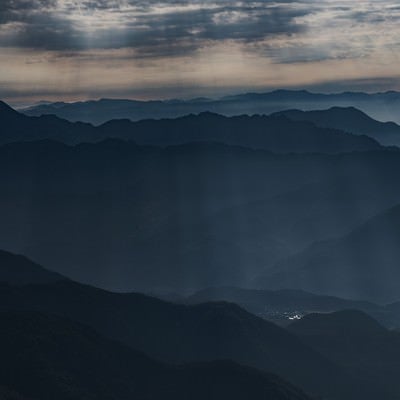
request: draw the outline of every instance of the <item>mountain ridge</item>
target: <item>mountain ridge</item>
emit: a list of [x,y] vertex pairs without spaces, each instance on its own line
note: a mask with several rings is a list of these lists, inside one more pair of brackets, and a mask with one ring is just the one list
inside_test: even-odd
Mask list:
[[0,280],[6,283],[16,285],[36,284],[45,283],[51,283],[68,279],[60,274],[45,269],[40,265],[31,261],[28,258],[21,255],[17,255],[4,251],[0,250]]
[[10,120],[5,119],[4,133],[0,137],[0,143],[49,139],[54,139],[70,144],[85,142],[95,142],[110,138],[117,138],[132,141],[142,145],[168,146],[194,142],[220,142],[226,144],[266,150],[279,153],[299,153],[312,152],[333,153],[376,150],[382,148],[377,141],[366,136],[357,136],[328,128],[319,128],[309,122],[295,122],[285,117],[249,116],[244,115],[232,117],[227,117],[211,112],[204,112],[197,115],[191,114],[174,119],[163,119],[159,120],[149,119],[136,122],[132,122],[126,119],[109,121],[97,127],[87,123],[77,122],[72,123],[53,115],[45,115],[37,117],[29,117],[18,113]]
[[276,376],[227,362],[213,362],[175,367],[158,362],[130,348],[101,336],[90,328],[59,316],[28,311],[10,312],[0,312],[0,320],[3,328],[0,333],[0,347],[2,355],[0,370],[0,382],[6,387],[30,398],[70,400],[87,399],[110,399],[121,400],[129,398],[173,399],[202,398],[218,399],[222,396],[237,399],[243,398],[244,394],[250,392],[254,398],[263,399],[273,397],[279,400],[307,400],[307,396]]
[[289,325],[289,330],[320,353],[333,360],[355,378],[360,378],[364,385],[373,384],[380,393],[378,397],[390,400],[398,399],[400,392],[398,382],[400,367],[399,357],[400,353],[400,333],[393,331],[387,330],[363,312],[352,310],[346,310],[330,314],[311,314]]
[[285,116],[296,121],[307,121],[312,122],[318,126],[338,129],[355,134],[366,135],[375,139],[385,145],[400,145],[400,126],[393,122],[380,122],[370,117],[365,113],[354,107],[336,107],[325,110],[306,111],[296,110],[287,110],[271,114],[278,116]]
[[[144,352],[152,358],[175,364],[229,359],[248,366],[275,373],[314,393],[320,392],[345,398],[352,392],[351,385],[346,375],[331,362],[301,343],[294,335],[271,323],[250,314],[235,304],[222,302],[218,303],[207,303],[191,306],[170,303],[137,293],[121,294],[109,292],[68,280],[53,283],[18,286],[0,284],[0,312],[36,312],[68,319],[86,325],[107,337]],[[159,341],[162,333],[163,340]]]
[[186,114],[208,111],[216,112],[228,116],[243,114],[269,114],[287,109],[298,108],[304,110],[322,109],[334,106],[355,106],[378,120],[386,121],[395,119],[400,124],[400,118],[397,117],[400,100],[400,93],[394,91],[373,93],[353,92],[332,93],[328,94],[316,93],[305,90],[276,90],[271,92],[250,93],[226,96],[218,99],[199,99],[171,101],[165,100],[142,101],[138,100],[120,99],[94,100],[66,104],[62,107],[47,105],[33,106],[23,111],[30,115],[39,115],[53,113],[72,121],[80,120],[93,123],[98,125],[111,119],[126,118],[136,121],[150,117],[161,118],[171,117],[175,118]]
[[17,143],[0,146],[0,182],[2,189],[0,213],[0,239],[2,246],[14,252],[25,254],[43,265],[50,265],[65,276],[112,290],[163,291],[197,290],[209,286],[244,286],[252,284],[253,279],[287,255],[296,253],[316,240],[343,235],[367,219],[400,201],[397,171],[400,166],[399,152],[384,150],[336,155],[308,154],[284,155],[216,144],[202,143],[163,148],[138,146],[134,143],[111,139],[105,142],[70,146],[56,142]]

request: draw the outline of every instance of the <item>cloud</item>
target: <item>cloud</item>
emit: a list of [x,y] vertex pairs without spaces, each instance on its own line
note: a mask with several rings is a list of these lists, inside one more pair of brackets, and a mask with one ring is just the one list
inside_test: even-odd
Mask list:
[[312,85],[343,81],[344,85],[375,86],[380,88],[391,83],[398,85],[398,67],[400,60],[400,6],[391,0],[357,1],[349,0],[141,0],[0,0],[0,89],[11,93],[13,86],[19,94],[25,88],[53,93],[78,93],[81,97],[94,86],[105,93],[119,91],[140,89],[140,93],[161,93],[163,87],[170,93],[186,92],[195,95],[207,86],[209,92],[214,85],[217,92],[232,93],[234,88],[274,88],[280,86]]
[[[270,57],[275,63],[293,63],[364,57],[381,46],[393,49],[398,47],[396,37],[400,20],[400,8],[386,0],[356,2],[348,0],[336,1],[331,0],[313,1],[309,0],[287,1],[258,0],[249,2],[229,0],[36,0],[3,0],[0,4],[0,47],[12,47],[65,52],[99,49],[132,49],[132,58],[160,58],[193,55],[200,49],[226,41],[234,41],[243,45],[244,51],[253,51],[264,57]],[[386,42],[370,37],[386,27],[393,33],[385,32]]]
[[268,1],[258,1],[249,3],[229,1],[169,1],[95,0],[78,1],[58,0],[6,0],[0,7],[0,46],[43,49],[60,51],[105,48],[131,48],[136,50],[136,56],[158,57],[190,54],[214,41],[233,40],[252,43],[276,35],[291,35],[302,31],[307,27],[296,22],[296,18],[303,16],[309,12],[303,8],[295,7],[292,2],[284,3]]

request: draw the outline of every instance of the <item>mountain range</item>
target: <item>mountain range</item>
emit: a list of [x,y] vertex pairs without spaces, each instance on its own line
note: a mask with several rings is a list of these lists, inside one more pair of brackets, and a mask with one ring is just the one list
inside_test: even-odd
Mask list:
[[192,113],[196,114],[207,111],[228,116],[243,114],[268,114],[289,109],[312,110],[326,109],[334,106],[343,107],[356,107],[371,116],[381,121],[393,121],[400,124],[400,120],[398,111],[400,104],[400,93],[393,91],[382,93],[376,93],[348,92],[333,94],[312,93],[305,90],[277,90],[272,92],[262,93],[251,93],[228,96],[218,99],[201,98],[189,100],[144,101],[116,99],[106,99],[85,101],[73,103],[65,103],[61,102],[40,104],[22,110],[26,115],[37,116],[48,114],[53,114],[73,122],[80,121],[88,122],[99,125],[113,119],[129,119],[133,121],[151,118],[176,118]]
[[[3,328],[0,333],[0,389],[13,395],[7,398],[79,399],[83,397],[90,399],[126,399],[134,395],[140,398],[216,398],[244,399],[250,394],[252,398],[284,400],[309,399],[304,393],[287,382],[291,381],[317,398],[362,400],[379,398],[393,400],[400,394],[397,382],[398,368],[399,334],[387,329],[362,312],[345,310],[333,313],[309,314],[284,329],[251,314],[232,303],[212,302],[195,305],[174,304],[136,293],[113,293],[75,282],[60,276],[57,282],[10,285],[7,264],[14,256],[13,267],[24,277],[26,264],[31,263],[31,270],[25,281],[37,282],[46,275],[51,281],[53,273],[19,256],[4,252],[9,257],[0,267],[0,320]],[[270,373],[282,375],[284,380]]]
[[[18,286],[9,285],[2,275],[4,267],[0,266],[0,298],[0,316],[11,312],[11,321],[6,326],[16,326],[16,331],[1,330],[4,336],[1,345],[11,349],[10,360],[14,350],[6,343],[23,341],[25,347],[38,336],[39,344],[46,332],[52,332],[50,345],[59,347],[58,352],[54,352],[54,347],[42,349],[37,345],[33,347],[34,354],[22,348],[20,357],[34,360],[40,357],[46,360],[52,354],[50,366],[43,365],[44,373],[49,374],[52,370],[71,375],[71,364],[76,354],[81,354],[82,362],[76,363],[87,373],[91,370],[85,367],[85,361],[97,368],[105,363],[114,371],[107,379],[107,370],[87,376],[95,382],[82,378],[85,385],[95,384],[94,389],[104,380],[111,379],[111,386],[108,390],[113,390],[112,380],[121,375],[121,369],[115,370],[117,365],[124,365],[129,361],[124,357],[120,357],[123,348],[111,357],[112,350],[110,344],[105,343],[97,345],[97,337],[86,338],[81,329],[70,325],[58,327],[57,320],[49,319],[50,327],[55,323],[55,328],[46,327],[48,320],[30,316],[32,312],[61,318],[60,323],[72,320],[90,327],[108,338],[144,352],[153,358],[170,363],[206,362],[214,360],[231,360],[266,371],[271,371],[280,375],[313,393],[323,393],[333,398],[351,398],[352,386],[346,375],[331,362],[301,343],[295,336],[274,324],[252,315],[231,303],[208,303],[191,306],[168,303],[151,297],[135,293],[125,294],[109,292],[63,279],[55,283]],[[7,385],[14,389],[19,389],[10,384],[10,380],[29,375],[27,369],[14,374],[9,370]],[[75,334],[84,341],[74,349]],[[18,313],[28,313],[28,320],[17,318]],[[40,374],[43,370],[33,363],[26,368],[34,368]],[[99,348],[102,360],[92,359]],[[25,363],[15,362],[14,368],[24,368]],[[154,375],[143,370],[145,381]],[[233,367],[227,368],[220,375],[232,373]],[[127,391],[136,381],[122,385]],[[72,375],[70,380],[74,384],[79,375]],[[188,385],[188,389],[196,390],[197,385]],[[61,335],[61,346],[56,335]],[[144,358],[145,365],[150,363]],[[57,367],[50,367],[55,362]]]
[[241,116],[228,118],[220,115],[209,113],[204,113],[197,115],[190,115],[176,119],[154,120],[149,120],[134,122],[127,120],[114,120],[97,127],[81,122],[71,123],[52,115],[48,115],[37,117],[29,117],[18,113],[3,102],[0,106],[0,118],[3,128],[0,138],[0,143],[50,139],[72,144],[87,142],[97,142],[110,138],[115,138],[133,141],[141,145],[168,146],[196,142],[216,142],[232,145],[242,146],[255,149],[262,149],[278,153],[303,153],[308,152],[333,153],[376,150],[381,147],[374,139],[364,136],[353,135],[329,128],[319,128],[309,122],[295,122],[283,116],[272,117],[262,116]]
[[385,117],[399,108],[400,96],[397,92],[324,95],[301,91],[276,91],[271,93],[230,96],[218,100],[202,99],[147,102],[107,100],[69,104],[43,104],[20,113],[0,101],[0,247],[9,250],[0,252],[0,398],[19,400],[95,400],[162,399],[385,400],[399,400],[400,346],[400,275],[399,268],[400,188],[398,184],[400,127]]
[[400,370],[400,333],[387,330],[373,319],[360,311],[354,310],[346,310],[329,314],[310,314],[298,321],[293,322],[289,327],[289,331],[295,334],[312,347],[341,366],[353,376],[362,380],[366,386],[371,382],[375,382],[380,387],[381,393],[380,398],[395,399],[399,397],[399,389],[398,378]]
[[207,362],[181,366],[170,366],[151,359],[142,353],[100,335],[88,327],[62,317],[29,311],[0,312],[0,351],[2,356],[0,363],[0,397],[5,400],[18,399],[69,400],[94,399],[99,400],[136,398],[141,399],[219,399],[223,398],[240,399],[250,396],[255,399],[300,400],[308,400],[308,396],[276,376],[226,361]]
[[354,107],[333,107],[327,110],[302,111],[298,110],[287,110],[279,112],[273,114],[273,116],[284,116],[294,121],[306,121],[311,122],[317,126],[327,128],[336,129],[354,134],[366,135],[375,139],[380,143],[384,145],[400,145],[400,126],[393,122],[381,122],[374,119]]
[[[113,139],[93,144],[70,146],[50,141],[8,144],[0,147],[0,182],[2,189],[0,200],[0,240],[4,247],[17,253],[22,253],[68,277],[112,290],[166,291],[187,292],[211,286],[250,286],[268,288],[254,278],[267,274],[282,259],[300,252],[316,241],[345,235],[370,218],[400,203],[397,171],[400,166],[400,154],[396,151],[384,150],[334,155],[318,154],[280,154],[210,143],[189,144],[164,148],[145,146]],[[354,292],[351,297],[360,295],[355,282]],[[338,294],[333,289],[323,294]]]

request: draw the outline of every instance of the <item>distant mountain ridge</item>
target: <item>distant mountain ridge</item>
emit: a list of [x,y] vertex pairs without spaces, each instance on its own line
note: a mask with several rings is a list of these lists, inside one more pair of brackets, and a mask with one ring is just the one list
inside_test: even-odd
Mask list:
[[29,117],[15,112],[4,105],[4,111],[0,110],[0,119],[5,127],[0,137],[0,143],[49,139],[57,140],[69,144],[75,144],[85,142],[96,142],[109,138],[115,138],[133,141],[141,145],[169,146],[195,142],[217,142],[226,144],[266,150],[279,153],[320,153],[333,153],[376,150],[381,147],[375,140],[365,136],[358,136],[327,128],[319,128],[309,122],[295,122],[285,117],[249,116],[226,117],[216,114],[207,112],[196,115],[189,115],[175,119],[153,120],[145,120],[137,122],[132,122],[128,120],[112,120],[98,127],[85,123],[78,122],[72,123],[52,115],[47,115],[39,117]]
[[305,90],[276,90],[268,93],[251,93],[227,96],[217,99],[210,99],[204,98],[188,100],[159,100],[145,101],[117,99],[107,99],[84,101],[73,103],[59,103],[41,104],[22,110],[28,115],[37,116],[47,114],[54,114],[71,121],[84,121],[99,125],[109,120],[125,118],[135,121],[150,118],[174,118],[192,113],[196,114],[206,111],[217,113],[228,116],[243,114],[268,114],[289,109],[311,110],[324,109],[335,106],[344,107],[355,107],[381,121],[393,121],[400,123],[399,111],[400,101],[400,93],[393,91],[382,93],[347,92],[334,94],[313,93]]
[[285,116],[292,120],[299,121],[309,121],[320,127],[333,128],[355,134],[366,135],[375,139],[379,142],[385,145],[400,145],[400,126],[393,122],[381,122],[373,119],[361,111],[353,107],[333,107],[327,110],[304,111],[296,110],[287,110],[273,114],[276,116]]

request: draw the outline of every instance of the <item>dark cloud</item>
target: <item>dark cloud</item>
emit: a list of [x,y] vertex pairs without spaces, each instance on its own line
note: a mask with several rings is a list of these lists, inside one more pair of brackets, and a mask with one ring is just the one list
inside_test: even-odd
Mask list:
[[[32,48],[50,50],[78,50],[102,48],[108,49],[129,48],[135,49],[137,56],[159,57],[190,54],[211,41],[232,40],[246,42],[256,42],[274,35],[289,35],[300,32],[306,28],[295,21],[296,17],[308,14],[307,10],[292,6],[291,1],[284,4],[264,0],[252,3],[237,3],[225,0],[215,1],[141,1],[130,0],[131,7],[121,7],[121,2],[116,0],[89,0],[77,2],[63,3],[63,9],[56,0],[7,0],[0,6],[0,24],[7,25],[0,36],[0,46]],[[108,25],[106,20],[103,26],[94,31],[88,31],[86,26],[79,24],[93,12],[104,13],[105,17],[119,17],[121,22],[114,26]],[[160,12],[149,12],[156,6]],[[75,14],[76,18],[69,18]]]
[[[329,1],[316,2],[309,0],[287,1],[259,0],[250,2],[225,0],[42,0],[0,0],[0,47],[15,47],[62,52],[70,52],[94,49],[132,49],[131,55],[137,58],[158,58],[191,55],[200,49],[219,42],[232,41],[242,44],[250,51],[256,52],[258,56],[266,57],[277,63],[295,63],[364,57],[373,47],[372,39],[367,35],[357,48],[356,38],[352,38],[353,43],[328,44],[323,42],[316,44],[313,37],[301,42],[275,46],[272,39],[299,36],[311,29],[304,17],[327,14],[329,18],[324,19],[325,28],[337,33],[341,26],[368,25],[373,33],[373,28],[389,19],[399,18],[399,10],[395,6],[376,8],[372,2],[365,7],[357,7],[352,3],[337,5]],[[324,27],[318,27],[323,30],[316,35],[323,35]]]
[[0,0],[0,24],[4,24],[12,22],[25,22],[30,23],[32,13],[40,11],[44,11],[44,12],[50,8],[55,7],[57,3],[57,0]]
[[289,35],[303,31],[305,27],[294,22],[294,18],[303,14],[305,12],[288,9],[278,7],[267,9],[260,7],[242,7],[227,6],[222,7],[184,12],[174,12],[156,16],[152,15],[140,17],[138,21],[140,25],[148,28],[141,32],[136,30],[134,24],[127,26],[121,37],[117,38],[116,43],[109,43],[110,47],[115,47],[119,41],[123,46],[135,48],[138,54],[143,55],[158,56],[186,54],[200,48],[211,41],[231,40],[248,43],[256,42],[275,35]]

